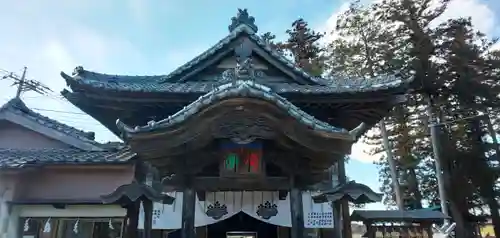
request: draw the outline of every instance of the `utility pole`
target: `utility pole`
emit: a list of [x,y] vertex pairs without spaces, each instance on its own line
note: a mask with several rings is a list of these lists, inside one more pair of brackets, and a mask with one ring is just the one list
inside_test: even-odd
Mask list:
[[[25,80],[27,68],[26,65],[23,69],[23,71],[22,75],[20,79],[18,79],[18,86],[15,98],[19,99],[23,90],[23,88]],[[12,77],[12,73],[11,76],[9,77]]]
[[[427,109],[431,138],[432,147],[433,151],[435,167],[438,185],[438,189],[439,193],[441,210],[444,215],[447,216],[449,215],[448,209],[447,198],[446,190],[444,184],[444,179],[440,157],[441,149],[439,141],[439,123],[438,119],[435,114],[432,100],[429,95],[427,98]],[[445,220],[446,225],[450,221]]]
[[28,68],[24,66],[21,78],[12,72],[8,72],[7,74],[0,78],[1,79],[10,79],[14,81],[13,86],[17,84],[17,89],[16,93],[15,98],[19,99],[21,96],[23,92],[29,91],[33,91],[39,94],[44,95],[45,95],[52,91],[49,87],[45,85],[40,82],[39,81],[26,79],[27,69]]

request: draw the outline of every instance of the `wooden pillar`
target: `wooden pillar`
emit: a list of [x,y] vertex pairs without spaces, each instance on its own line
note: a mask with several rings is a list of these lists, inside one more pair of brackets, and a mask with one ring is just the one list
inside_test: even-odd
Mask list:
[[138,236],[138,221],[139,219],[140,201],[138,200],[133,203],[128,205],[127,207],[126,222],[127,220],[126,228],[126,232],[123,236],[123,237],[128,238],[137,238]]
[[303,238],[304,236],[304,221],[303,208],[302,195],[301,190],[297,187],[295,182],[295,178],[292,177],[291,180],[290,202],[291,218],[291,222],[292,226],[291,231],[291,238]]
[[336,202],[332,202],[332,206],[334,222],[334,238],[341,238],[342,236],[342,228],[341,209],[341,203],[338,201],[334,201]]
[[367,232],[366,233],[366,237],[369,238],[375,238],[376,230],[372,223],[370,222],[364,222],[364,224],[366,228]]
[[143,202],[144,216],[143,233],[143,237],[141,238],[151,238],[152,236],[152,216],[153,204],[151,200],[147,199],[146,198]]
[[[340,200],[341,204],[342,224],[342,238],[352,238],[352,232],[350,214],[348,201],[344,199]],[[344,159],[338,162],[338,168],[339,184],[345,184],[347,183],[347,179],[345,167],[345,163]]]
[[195,238],[195,210],[196,194],[194,190],[189,186],[183,190],[182,218],[181,237],[182,238]]
[[3,237],[6,232],[7,228],[7,225],[9,217],[8,206],[6,202],[7,201],[4,201],[3,197],[0,197],[0,237]]

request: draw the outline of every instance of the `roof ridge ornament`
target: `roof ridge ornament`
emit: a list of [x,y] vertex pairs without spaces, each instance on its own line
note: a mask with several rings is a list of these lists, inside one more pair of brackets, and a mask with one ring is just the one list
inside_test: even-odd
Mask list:
[[84,72],[84,70],[83,66],[79,66],[75,67],[75,68],[72,73],[73,76],[75,76],[79,75]]
[[265,75],[263,71],[255,69],[252,57],[253,48],[251,42],[247,39],[243,39],[239,45],[235,47],[234,52],[236,60],[236,64],[234,68],[225,70],[222,74],[222,81],[226,82],[238,80],[255,80],[256,78],[265,77]]
[[258,28],[255,24],[255,19],[254,17],[249,15],[247,9],[242,9],[238,8],[238,12],[236,16],[231,18],[232,23],[228,27],[229,31],[232,32],[237,29],[241,26],[244,25],[248,27],[252,30],[254,34],[258,32]]

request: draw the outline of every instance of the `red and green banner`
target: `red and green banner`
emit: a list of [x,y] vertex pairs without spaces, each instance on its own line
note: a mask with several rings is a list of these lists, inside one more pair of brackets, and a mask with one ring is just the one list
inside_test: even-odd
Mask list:
[[237,173],[260,173],[261,169],[262,150],[262,146],[259,142],[254,142],[247,144],[238,144],[231,142],[223,143],[222,148],[224,156],[224,168],[227,172],[231,171]]

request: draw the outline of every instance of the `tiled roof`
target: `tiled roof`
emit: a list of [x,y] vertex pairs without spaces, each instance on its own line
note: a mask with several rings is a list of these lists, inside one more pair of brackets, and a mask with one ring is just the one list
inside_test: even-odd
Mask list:
[[17,98],[13,98],[1,107],[0,108],[0,113],[7,111],[19,115],[32,121],[44,127],[53,129],[64,134],[80,140],[87,143],[93,144],[97,146],[100,145],[98,142],[94,141],[95,136],[94,132],[86,132],[67,125],[54,120],[33,111],[27,107],[21,99]]
[[207,106],[221,100],[229,98],[245,96],[243,97],[257,98],[271,102],[293,117],[300,122],[308,126],[314,130],[329,133],[337,133],[346,134],[347,137],[351,136],[349,132],[345,129],[332,126],[313,117],[312,115],[308,114],[281,96],[278,95],[271,90],[271,88],[256,83],[252,81],[237,80],[223,85],[204,95],[175,114],[167,118],[157,122],[151,121],[145,126],[132,128],[119,121],[118,122],[118,127],[128,133],[132,133],[150,131],[160,128],[167,128],[182,122],[194,115]]
[[443,213],[438,211],[420,210],[410,210],[406,211],[396,210],[355,210],[351,215],[352,221],[365,221],[370,220],[383,222],[398,221],[412,221],[416,222],[423,221],[437,221],[450,218]]
[[293,62],[286,58],[281,54],[271,48],[269,44],[265,42],[262,38],[255,34],[254,30],[250,28],[245,25],[244,27],[239,27],[232,31],[225,37],[216,44],[192,60],[183,65],[164,77],[163,81],[168,81],[173,78],[191,69],[196,66],[202,61],[207,59],[213,56],[221,49],[227,46],[236,39],[243,34],[246,34],[253,42],[259,46],[267,53],[271,55],[285,65],[289,69],[295,73],[312,82],[316,84],[323,84],[322,78],[312,76],[300,68],[295,66]]
[[340,184],[332,188],[324,190],[319,194],[313,196],[313,200],[318,203],[333,202],[345,199],[355,204],[364,204],[368,203],[379,202],[382,200],[383,194],[378,193],[374,192],[371,188],[366,185],[358,183],[351,181],[345,184]]
[[[131,92],[176,93],[207,93],[225,83],[215,80],[209,82],[205,81],[201,82],[185,82],[181,83],[171,82],[162,82],[164,76],[131,76],[109,75],[92,72],[84,70],[80,74],[72,76],[68,75],[63,72],[60,74],[71,88],[89,87],[104,90]],[[315,94],[350,93],[367,92],[385,90],[397,88],[407,83],[394,75],[389,75],[367,80],[360,78],[340,77],[329,80],[326,85],[304,85],[293,83],[262,83],[266,86],[272,88],[277,94],[292,93]]]
[[0,149],[0,169],[14,169],[52,165],[81,165],[104,164],[115,164],[126,163],[134,156],[128,155],[122,156],[122,153],[118,151],[85,151],[77,149],[66,149],[44,148],[42,149]]

